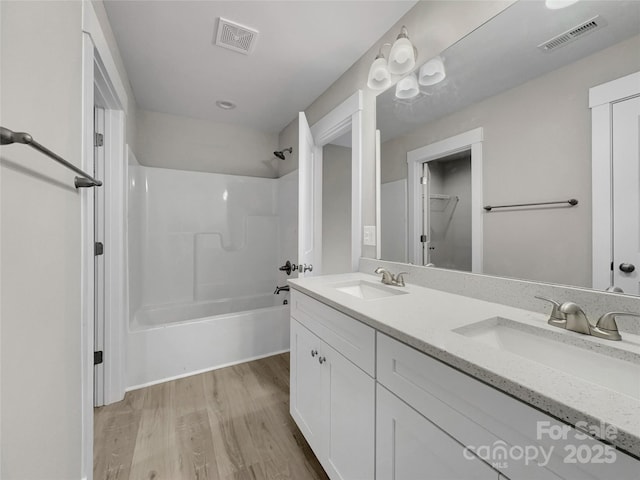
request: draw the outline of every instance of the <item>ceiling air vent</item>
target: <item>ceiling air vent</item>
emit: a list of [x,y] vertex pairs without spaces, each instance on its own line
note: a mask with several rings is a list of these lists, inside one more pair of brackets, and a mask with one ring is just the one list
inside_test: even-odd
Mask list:
[[594,31],[605,26],[606,25],[606,21],[598,15],[589,20],[580,24],[561,34],[556,36],[549,40],[539,45],[538,48],[546,52],[552,51],[573,41],[586,34]]
[[219,20],[215,44],[222,47],[241,53],[248,55],[253,49],[257,39],[258,31],[220,17]]

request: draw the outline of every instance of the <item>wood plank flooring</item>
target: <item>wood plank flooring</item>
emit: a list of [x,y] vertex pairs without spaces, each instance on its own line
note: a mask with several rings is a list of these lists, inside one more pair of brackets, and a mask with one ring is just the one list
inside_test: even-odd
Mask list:
[[94,410],[94,480],[165,480],[233,480],[286,480],[329,480],[289,414],[289,354],[282,354],[263,359],[217,370],[129,392],[121,402]]

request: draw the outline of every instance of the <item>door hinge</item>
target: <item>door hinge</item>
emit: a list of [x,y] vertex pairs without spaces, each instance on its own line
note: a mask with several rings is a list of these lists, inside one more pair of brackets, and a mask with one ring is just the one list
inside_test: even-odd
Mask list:
[[104,135],[99,133],[95,133],[94,136],[94,146],[100,147],[104,145]]
[[610,265],[610,270],[613,271],[614,269],[614,265],[613,260]]
[[104,246],[102,242],[96,242],[95,245],[94,252],[95,256],[99,256],[104,254]]
[[103,351],[98,351],[94,352],[94,365],[98,365],[103,363]]
[[426,176],[422,176],[421,178],[420,176],[420,184],[425,185],[428,183],[428,178]]
[[423,234],[424,235],[420,235],[420,242],[425,243],[427,242],[427,236]]

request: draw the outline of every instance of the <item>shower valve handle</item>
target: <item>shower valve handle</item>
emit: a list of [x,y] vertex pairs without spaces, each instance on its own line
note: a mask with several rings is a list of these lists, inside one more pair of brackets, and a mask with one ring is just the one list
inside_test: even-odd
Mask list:
[[287,273],[287,275],[290,275],[292,271],[296,271],[297,267],[294,263],[293,265],[288,259],[285,264],[278,269],[281,271],[283,271]]

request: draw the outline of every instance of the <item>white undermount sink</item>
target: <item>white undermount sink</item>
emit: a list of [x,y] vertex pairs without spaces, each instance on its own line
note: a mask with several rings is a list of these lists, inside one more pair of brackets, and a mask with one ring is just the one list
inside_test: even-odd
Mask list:
[[491,347],[503,350],[620,393],[640,400],[640,354],[626,351],[591,341],[588,336],[582,338],[560,329],[556,332],[532,326],[500,317],[495,317],[453,330],[454,332],[483,343]]
[[369,300],[382,298],[392,296],[406,294],[407,292],[402,290],[401,287],[393,287],[361,280],[355,280],[357,281],[346,282],[332,285],[332,287],[339,291],[360,299]]

